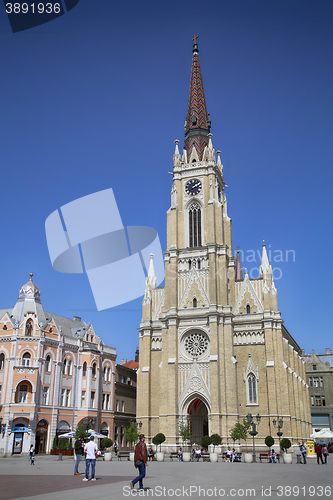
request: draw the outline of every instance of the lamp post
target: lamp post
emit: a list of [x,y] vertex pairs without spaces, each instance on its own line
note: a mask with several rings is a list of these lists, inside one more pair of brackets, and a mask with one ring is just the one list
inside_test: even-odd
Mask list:
[[283,434],[281,431],[282,426],[283,428],[283,421],[281,417],[278,421],[274,418],[272,422],[275,428],[277,424],[278,431],[277,433],[279,440],[279,447],[281,451],[281,447],[280,443],[281,437]]
[[246,417],[248,422],[250,422],[252,427],[252,429],[249,433],[253,438],[253,462],[256,462],[255,445],[255,441],[254,443],[255,437],[258,433],[256,429],[256,426],[259,425],[260,421],[261,421],[261,417],[258,412],[257,416],[256,414],[257,425],[256,423],[255,425],[254,418],[251,413],[248,413]]

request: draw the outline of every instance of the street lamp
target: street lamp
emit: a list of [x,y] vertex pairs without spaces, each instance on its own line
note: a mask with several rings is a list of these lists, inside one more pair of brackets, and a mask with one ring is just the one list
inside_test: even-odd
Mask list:
[[255,424],[254,419],[254,418],[251,413],[248,413],[246,417],[248,422],[250,422],[252,427],[252,429],[249,433],[253,438],[253,462],[256,462],[255,445],[254,441],[255,437],[258,433],[256,429],[256,426],[259,425],[260,421],[261,421],[261,417],[259,413],[256,416],[257,424]]
[[278,421],[274,418],[272,422],[275,428],[277,424],[278,431],[277,433],[279,440],[279,446],[281,450],[281,448],[280,441],[283,434],[281,431],[281,429],[283,426],[283,421],[281,417]]

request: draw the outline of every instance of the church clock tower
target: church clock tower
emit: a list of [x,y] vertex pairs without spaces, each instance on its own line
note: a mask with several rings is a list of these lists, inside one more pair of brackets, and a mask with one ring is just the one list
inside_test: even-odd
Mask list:
[[[267,394],[267,380],[265,333],[269,344],[273,342],[272,335],[279,331],[282,352],[282,321],[277,306],[276,291],[265,247],[260,277],[256,280],[250,280],[247,273],[243,279],[239,258],[233,257],[231,227],[231,220],[228,215],[220,151],[215,152],[212,141],[210,116],[207,111],[199,58],[197,35],[194,40],[190,87],[183,150],[180,155],[177,139],[173,159],[173,181],[171,193],[171,205],[167,213],[167,250],[165,254],[165,288],[157,288],[152,255],[147,279],[140,330],[140,347],[137,400],[137,418],[143,422],[143,431],[149,439],[161,431],[167,438],[167,444],[174,447],[179,441],[179,423],[190,420],[194,442],[199,443],[204,435],[216,433],[222,436],[225,444],[229,438],[230,430],[238,420],[246,415],[248,405],[259,407],[258,393]],[[300,349],[288,333],[293,350]],[[250,330],[253,335],[249,340],[241,336]],[[262,406],[268,418],[269,403]],[[265,424],[265,433],[270,425],[269,417]],[[281,370],[280,376],[284,383],[288,383]],[[278,382],[276,378],[272,382],[275,390]],[[274,366],[274,353],[269,366]],[[259,375],[262,386],[259,391]],[[276,402],[273,409],[278,412]]]

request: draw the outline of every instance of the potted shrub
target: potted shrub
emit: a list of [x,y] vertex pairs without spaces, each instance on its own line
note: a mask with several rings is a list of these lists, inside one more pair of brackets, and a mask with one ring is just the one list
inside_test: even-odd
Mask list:
[[213,452],[210,453],[210,461],[213,462],[217,462],[218,460],[218,454],[219,453],[215,452],[215,446],[219,446],[220,445],[222,440],[220,435],[216,434],[213,434],[211,437],[211,445],[212,443],[214,447]]
[[68,442],[67,449],[67,455],[72,456],[73,454],[73,445],[71,437]]
[[156,460],[161,462],[162,461],[164,460],[164,454],[161,450],[161,445],[166,439],[165,435],[162,433],[158,433],[157,435],[153,437],[152,441],[157,447],[159,444],[160,448],[160,451],[156,453]]
[[[138,433],[134,422],[132,422],[129,427],[125,428],[125,433],[124,431],[125,439],[126,441],[130,443],[132,449],[134,450],[133,445],[138,439],[139,435]],[[134,462],[134,451],[133,451],[131,452],[130,453],[130,460]]]
[[246,442],[249,430],[251,426],[251,422],[250,422],[245,419],[243,419],[243,424],[239,423],[241,422],[236,422],[235,426],[230,430],[230,436],[234,442],[237,440],[244,440],[245,442],[246,452],[244,455],[244,461],[247,463],[251,463],[253,460],[253,455],[250,453],[248,453],[247,446],[247,442]]
[[111,461],[112,457],[112,453],[110,449],[112,447],[113,443],[112,439],[108,438],[102,438],[101,441],[101,448],[105,450],[104,453],[104,457],[105,461]]
[[[187,443],[191,438],[193,436],[191,430],[191,423],[188,421],[181,421],[179,425],[179,436],[181,437],[184,444],[184,449],[187,449]],[[190,452],[184,450],[183,455],[183,461],[185,462],[189,462],[191,457]]]
[[51,455],[56,455],[58,450],[58,454],[59,453],[58,446],[58,438],[55,436],[53,440],[52,448],[51,451]]
[[283,438],[280,443],[281,448],[283,452],[283,455],[284,463],[289,464],[293,463],[292,462],[292,454],[287,452],[287,451],[291,446],[291,441],[287,438]]

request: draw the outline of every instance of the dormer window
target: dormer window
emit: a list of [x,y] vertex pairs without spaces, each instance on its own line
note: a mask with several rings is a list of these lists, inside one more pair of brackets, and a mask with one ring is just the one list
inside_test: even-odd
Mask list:
[[6,324],[4,324],[3,329],[3,330],[7,330],[7,328]]

